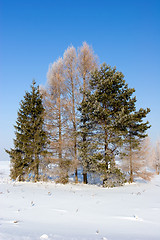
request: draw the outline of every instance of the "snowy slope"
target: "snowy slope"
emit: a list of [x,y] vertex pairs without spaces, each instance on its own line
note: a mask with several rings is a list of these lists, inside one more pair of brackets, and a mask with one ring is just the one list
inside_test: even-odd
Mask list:
[[95,186],[76,185],[72,184],[64,185],[56,185],[53,183],[15,183],[9,180],[8,176],[9,172],[9,164],[6,162],[0,162],[0,240],[41,240],[45,239],[54,240],[114,240],[160,240],[160,176],[156,176],[150,183],[138,183],[117,188],[107,189]]

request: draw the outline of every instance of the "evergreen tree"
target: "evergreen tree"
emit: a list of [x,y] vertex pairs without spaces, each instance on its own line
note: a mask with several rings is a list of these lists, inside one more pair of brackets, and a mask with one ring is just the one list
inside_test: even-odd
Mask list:
[[40,165],[44,157],[47,153],[46,147],[48,143],[47,140],[47,135],[44,129],[44,108],[42,104],[42,97],[39,92],[39,88],[35,86],[35,81],[33,81],[31,88],[31,92],[26,92],[24,98],[20,104],[20,108],[18,112],[18,116],[15,127],[15,133],[16,137],[14,140],[14,148],[10,150],[5,151],[10,155],[11,159],[11,179],[19,179],[19,181],[24,180],[28,175],[30,173],[34,174],[35,181],[39,181],[39,175]]
[[123,133],[126,127],[123,123],[125,118],[127,118],[129,113],[133,111],[135,107],[135,98],[131,96],[135,90],[127,87],[129,86],[125,82],[123,74],[120,72],[116,71],[116,68],[112,68],[104,63],[100,69],[95,71],[92,75],[90,82],[90,91],[86,92],[85,99],[82,103],[80,108],[81,114],[81,134],[83,139],[84,134],[87,141],[80,143],[80,148],[82,163],[83,166],[87,166],[88,170],[90,169],[95,171],[102,172],[103,180],[108,179],[108,175],[113,173],[117,174],[121,177],[121,173],[117,169],[115,165],[115,157],[118,152],[119,148],[123,142]]

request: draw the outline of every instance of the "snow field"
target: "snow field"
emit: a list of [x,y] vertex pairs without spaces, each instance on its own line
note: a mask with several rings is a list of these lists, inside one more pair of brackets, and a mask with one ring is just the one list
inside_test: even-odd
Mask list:
[[107,189],[91,185],[76,184],[69,184],[65,185],[50,183],[16,183],[9,180],[8,175],[8,163],[0,162],[0,240],[41,240],[45,239],[54,240],[143,240],[160,240],[160,176],[156,176],[150,183],[140,183],[128,184],[122,187]]

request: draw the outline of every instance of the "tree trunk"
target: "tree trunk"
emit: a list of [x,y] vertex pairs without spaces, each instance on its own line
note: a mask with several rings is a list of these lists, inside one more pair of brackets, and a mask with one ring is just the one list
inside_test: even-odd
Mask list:
[[76,147],[77,143],[76,145],[77,140],[75,136],[74,143],[75,158],[76,165],[75,172],[75,183],[78,183],[78,176],[77,163],[77,145]]
[[132,184],[133,180],[133,167],[132,156],[132,152],[131,139],[130,141],[130,181]]
[[[86,82],[85,75],[84,73],[83,82],[83,90],[85,93],[86,87]],[[84,97],[83,96],[83,98],[84,98]]]
[[88,183],[87,175],[88,174],[83,172],[83,183],[86,184]]
[[107,151],[108,144],[107,141],[107,132],[105,129],[105,158],[106,166],[106,170],[108,170],[109,165],[108,167],[109,162],[108,164]]
[[[83,183],[86,184],[88,183],[87,174],[87,172],[85,172],[86,170],[84,172],[84,168],[83,170]],[[83,138],[83,142],[87,141],[86,140],[86,136],[84,134]],[[83,122],[83,126],[85,124],[84,120]]]
[[64,173],[65,169],[65,168],[62,157],[62,127],[61,112],[61,103],[60,88],[59,90],[58,105],[58,133],[59,137],[58,142],[58,156],[59,160],[60,174],[60,181],[61,183],[65,183],[69,180],[67,180],[68,177],[69,176]]
[[159,166],[160,165],[156,164],[156,174],[159,175]]
[[24,181],[22,180],[23,178],[20,174],[18,177],[18,181]]
[[71,77],[72,92],[72,107],[73,119],[73,123],[74,139],[74,160],[76,165],[75,172],[75,183],[78,183],[78,178],[77,163],[77,144],[76,129],[76,124],[75,109],[75,100],[74,89],[74,85],[73,80]]
[[[88,174],[83,171],[83,183],[86,184],[88,183],[87,175]],[[86,83],[85,74],[84,72],[83,79],[83,90],[85,93],[86,87]],[[86,140],[86,136],[84,134],[83,138],[83,142],[87,141]],[[83,101],[85,101],[85,96],[83,92]],[[85,120],[83,120],[83,127],[85,124]]]
[[39,171],[38,173],[39,168],[39,164],[37,163],[36,162],[35,171],[35,181],[36,183],[39,179]]
[[[108,143],[107,140],[108,135],[107,132],[107,125],[106,120],[104,124],[105,126],[105,134],[104,138],[106,139],[104,139],[105,143],[105,147],[104,145],[105,149],[104,148],[105,152],[105,156],[106,170],[110,169],[109,168],[108,164],[109,165],[107,154]],[[107,105],[105,103],[103,107],[106,109],[107,109]]]
[[78,183],[78,171],[76,167],[75,172],[75,183]]
[[58,152],[60,163],[62,160],[62,130],[61,115],[61,106],[60,93],[60,89],[59,91],[58,106],[58,126],[59,130],[58,128],[59,132],[59,136],[58,143],[59,144],[58,148]]

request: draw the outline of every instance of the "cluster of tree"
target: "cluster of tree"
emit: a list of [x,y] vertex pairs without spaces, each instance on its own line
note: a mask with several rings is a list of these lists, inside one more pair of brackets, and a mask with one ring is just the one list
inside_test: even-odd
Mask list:
[[68,182],[69,172],[74,171],[75,173],[75,182],[78,182],[78,171],[77,169],[79,165],[78,148],[78,122],[79,116],[78,107],[80,103],[84,97],[84,92],[88,89],[88,85],[91,72],[95,70],[98,66],[97,59],[92,50],[85,42],[82,47],[78,49],[78,54],[73,46],[72,46],[67,49],[64,53],[63,58],[59,58],[57,61],[50,65],[48,73],[48,78],[47,87],[42,89],[44,104],[46,111],[46,118],[45,125],[47,130],[49,134],[50,144],[50,151],[51,153],[49,162],[54,163],[55,166],[57,166],[54,170],[55,172],[56,180],[63,183]]
[[[37,181],[41,178],[46,178],[50,173],[56,182],[67,183],[71,174],[74,173],[75,182],[78,182],[78,170],[79,168],[83,176],[83,182],[88,183],[87,179],[88,173],[94,173],[99,175],[105,186],[113,186],[123,183],[125,179],[122,170],[128,173],[131,183],[135,173],[144,173],[140,176],[148,176],[147,168],[148,162],[145,157],[147,152],[144,145],[147,135],[146,131],[150,126],[148,121],[144,122],[144,119],[150,111],[150,108],[136,110],[136,97],[132,95],[136,92],[133,88],[129,88],[124,79],[124,75],[120,72],[113,68],[105,64],[98,66],[97,59],[92,49],[85,41],[78,51],[72,46],[65,51],[63,58],[60,58],[49,66],[47,86],[40,89],[36,87],[33,81],[31,94],[27,92],[21,104],[15,128],[16,130],[16,138],[14,141],[14,149],[7,150],[11,158],[11,178],[16,179],[23,180],[31,176]],[[160,151],[156,150],[154,155],[156,159],[156,168],[158,173]],[[117,156],[121,156],[122,162],[122,166],[116,164]]]

